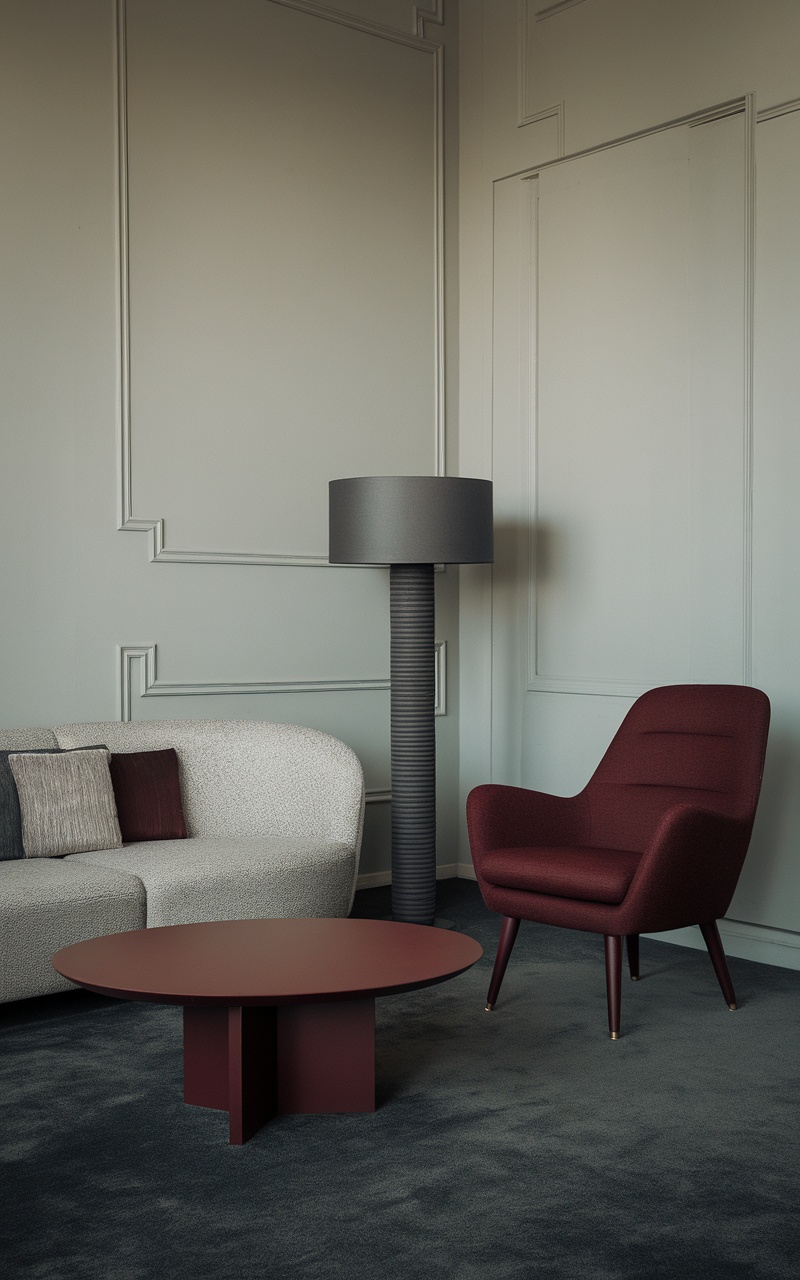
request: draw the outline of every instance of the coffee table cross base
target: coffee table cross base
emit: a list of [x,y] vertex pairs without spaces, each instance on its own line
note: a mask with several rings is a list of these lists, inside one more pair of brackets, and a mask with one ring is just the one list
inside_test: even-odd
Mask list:
[[184,1005],[184,1100],[188,1104],[229,1111],[230,1144],[245,1144],[273,1115],[375,1111],[375,999],[277,1005]]
[[175,925],[127,931],[75,943],[54,954],[53,965],[66,979],[114,998],[180,1005],[184,1007],[184,1097],[188,1104],[229,1111],[230,1143],[244,1144],[274,1115],[375,1111],[375,998],[431,987],[461,974],[482,956],[480,944],[462,934],[407,923],[346,918],[268,918]]

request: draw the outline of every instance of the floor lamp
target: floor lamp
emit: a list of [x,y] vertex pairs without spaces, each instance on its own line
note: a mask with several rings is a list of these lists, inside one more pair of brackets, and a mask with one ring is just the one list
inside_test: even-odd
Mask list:
[[434,564],[492,562],[493,556],[492,485],[489,481],[456,477],[384,476],[334,480],[329,485],[329,559],[331,563],[390,565],[392,917],[397,921],[431,925],[435,918],[436,890]]

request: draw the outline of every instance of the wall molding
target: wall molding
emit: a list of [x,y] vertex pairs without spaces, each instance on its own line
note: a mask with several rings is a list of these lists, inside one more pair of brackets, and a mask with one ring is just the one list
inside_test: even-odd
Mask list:
[[[400,37],[399,42],[406,43],[405,34],[399,28],[373,21],[346,9],[338,9],[317,3],[313,0],[267,0],[267,1],[308,13],[313,16],[371,34],[390,39]],[[411,35],[414,47],[426,40],[425,28],[428,24],[444,26],[443,6],[444,0],[433,0],[433,5],[412,4]]]
[[742,653],[742,684],[752,684],[754,627],[753,610],[753,563],[754,549],[753,524],[754,394],[755,337],[756,171],[756,113],[754,92],[745,96],[745,118],[744,264],[743,443],[743,546]]
[[[743,460],[742,683],[749,684],[752,678],[753,605],[752,592],[753,554],[752,505],[753,499],[753,387],[754,339],[755,213],[755,126],[757,118],[754,93],[749,94],[702,109],[694,113],[626,135],[495,180],[501,182],[513,178],[533,182],[543,170],[676,128],[695,127],[736,114],[745,114],[744,162],[744,298]],[[536,357],[534,353],[529,393],[532,419],[528,433],[529,464],[527,473],[526,502],[530,531],[528,589],[528,614],[526,650],[528,668],[526,692],[562,693],[635,698],[653,685],[640,682],[623,682],[599,679],[544,677],[538,673],[536,652],[537,606],[533,584],[535,569],[535,537],[537,505],[533,473],[536,468],[535,369]],[[772,109],[764,118],[800,108],[800,100]],[[536,263],[533,259],[529,328],[532,333]],[[525,0],[521,0],[521,13],[526,11]]]
[[[214,682],[168,682],[158,678],[157,645],[117,645],[117,714],[120,721],[131,721],[134,697],[197,697],[242,695],[293,694],[390,690],[390,679],[300,680],[292,681]],[[436,643],[435,688],[435,716],[446,715],[446,641]],[[139,664],[137,690],[134,664]]]
[[756,118],[759,123],[774,118],[800,110],[800,97],[792,100],[756,111]]
[[422,39],[425,35],[426,24],[444,26],[444,0],[433,0],[433,5],[427,7],[421,4],[414,5],[413,18],[415,33]]
[[[144,533],[149,536],[149,558],[152,562],[179,563],[331,567],[327,557],[267,551],[245,552],[234,550],[177,549],[167,546],[165,517],[144,517],[134,512],[132,454],[130,307],[129,203],[127,61],[127,0],[116,0],[117,182],[118,322],[118,393],[117,397],[118,485],[118,531]],[[434,279],[433,284],[435,349],[434,380],[434,475],[446,475],[445,437],[444,214],[444,135],[443,46],[422,37],[426,22],[443,24],[443,0],[434,0],[432,8],[419,5],[414,8],[415,34],[408,34],[336,9],[329,9],[310,0],[264,0],[268,3],[304,12],[310,16],[408,47],[430,56],[433,74],[434,188],[435,225],[434,238]]]
[[[493,179],[493,185],[514,178],[532,180],[545,170],[557,165],[607,150],[684,125],[697,126],[719,119],[745,112],[748,94],[737,97],[687,115],[674,118],[622,135],[600,142],[586,148],[500,175]],[[789,109],[799,109],[794,107],[790,105]]]
[[435,680],[434,701],[435,707],[434,712],[435,716],[443,716],[447,714],[446,706],[447,702],[446,694],[447,688],[447,641],[435,642]]
[[[517,117],[517,127],[520,128],[549,119],[555,119],[557,127],[557,155],[563,157],[565,149],[565,105],[563,100],[537,112],[529,112],[528,107],[528,88],[529,82],[528,49],[529,17],[528,0],[519,0],[518,5],[517,38],[517,88],[518,92]],[[582,3],[584,0],[569,0],[570,3]],[[539,18],[536,14],[534,20],[538,22]]]
[[138,697],[199,697],[233,695],[248,695],[369,690],[389,690],[389,679],[222,682],[167,682],[158,678],[157,644],[146,645],[118,646],[118,719],[126,722],[131,720],[135,681],[134,663],[140,662]]
[[[538,123],[548,119],[555,119],[557,127],[557,151],[559,158],[564,156],[565,144],[564,103],[560,102],[535,113],[527,114],[520,105],[517,127],[521,128],[528,125]],[[521,96],[526,96],[526,88],[521,89]]]
[[554,0],[554,2],[545,5],[534,11],[534,21],[539,22],[558,15],[568,9],[586,2],[586,0]]
[[533,674],[530,678],[525,692],[536,693],[582,695],[630,698],[637,698],[654,686],[652,682],[617,681],[575,677],[553,678],[543,677]]

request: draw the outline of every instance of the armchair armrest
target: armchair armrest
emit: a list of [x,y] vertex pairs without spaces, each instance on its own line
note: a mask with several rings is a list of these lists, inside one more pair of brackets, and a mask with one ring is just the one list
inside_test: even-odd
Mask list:
[[583,843],[588,823],[588,808],[584,793],[569,798],[501,784],[486,784],[474,788],[467,798],[467,822],[473,858],[480,858],[481,854],[491,849],[522,847],[537,845],[563,845]]
[[641,859],[622,907],[624,915],[635,919],[630,932],[660,931],[721,919],[729,907],[748,847],[752,823],[695,806],[680,804],[664,815]]

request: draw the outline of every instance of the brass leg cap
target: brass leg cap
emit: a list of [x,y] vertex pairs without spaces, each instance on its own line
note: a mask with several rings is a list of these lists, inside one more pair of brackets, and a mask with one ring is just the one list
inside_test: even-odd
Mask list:
[[610,1038],[615,1041],[619,1040],[619,1033],[617,1032],[613,1032],[613,1030],[610,1034]]
[[485,1011],[488,1012],[492,1012],[494,1007],[492,1003],[487,1002],[485,1006]]
[[737,1004],[735,1003],[729,1003],[728,1007],[730,1011],[737,1011]]

